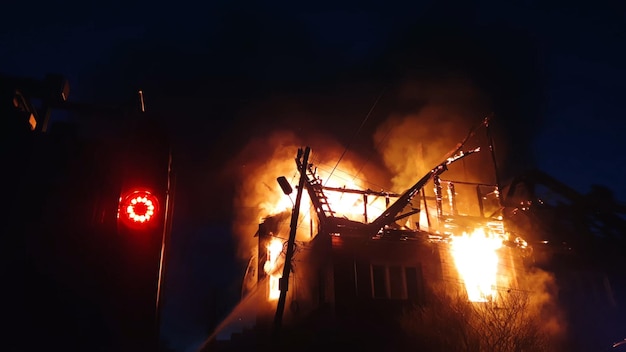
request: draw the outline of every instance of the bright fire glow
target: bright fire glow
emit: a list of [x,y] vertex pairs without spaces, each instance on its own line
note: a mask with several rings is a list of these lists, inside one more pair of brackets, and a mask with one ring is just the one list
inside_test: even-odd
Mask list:
[[268,296],[268,300],[274,300],[278,299],[280,295],[279,284],[279,280],[282,276],[282,265],[279,265],[278,260],[283,248],[283,244],[281,240],[277,238],[272,238],[267,246],[267,259],[264,265],[264,271],[268,274],[269,278]]
[[[325,190],[324,193],[327,198],[331,209],[335,212],[335,216],[344,217],[357,221],[364,221],[365,205],[363,195],[332,190]],[[324,168],[317,169],[317,174],[324,186],[331,188],[342,188],[356,190],[361,190],[366,188],[362,181],[350,175],[358,173],[357,169],[349,165],[341,170],[335,170],[331,176]],[[280,213],[293,207],[292,200],[286,197],[275,197],[274,203],[266,201],[260,206],[271,215]],[[380,215],[387,208],[384,197],[368,196],[367,201],[367,214],[370,221]],[[300,212],[304,217],[305,224],[310,219],[312,206],[309,195],[304,188],[301,201]]]
[[[352,220],[364,222],[365,207],[362,195],[347,193],[331,190],[325,190],[324,194],[328,200],[328,204],[336,217],[345,217]],[[370,196],[367,207],[368,219],[371,220],[380,215],[385,208],[384,199],[374,197]],[[304,223],[308,222],[311,216],[315,217],[310,198],[306,190],[304,190],[301,205],[300,212],[304,218]],[[362,189],[356,186],[346,186],[346,188],[353,189]],[[344,187],[342,186],[328,186],[331,187]]]
[[482,302],[493,301],[495,298],[495,289],[497,284],[498,264],[499,260],[497,251],[502,245],[502,238],[496,234],[487,234],[483,228],[477,228],[471,235],[466,233],[460,236],[452,236],[451,251],[457,269],[467,291],[468,299],[472,302]]

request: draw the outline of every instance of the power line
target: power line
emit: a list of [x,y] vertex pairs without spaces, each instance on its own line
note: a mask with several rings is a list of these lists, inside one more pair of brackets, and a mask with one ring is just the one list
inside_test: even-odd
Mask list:
[[374,109],[385,92],[387,88],[384,87],[371,107],[369,111],[366,115],[361,124],[355,133],[352,137],[348,144],[344,149],[344,151],[331,171],[324,185],[325,186],[328,181],[343,158],[349,149],[351,145],[354,141],[369,118]]

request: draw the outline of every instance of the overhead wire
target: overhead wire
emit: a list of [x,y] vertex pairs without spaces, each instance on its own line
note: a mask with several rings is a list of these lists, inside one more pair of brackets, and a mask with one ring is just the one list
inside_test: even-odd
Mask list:
[[[370,108],[368,112],[362,121],[358,129],[356,130],[351,139],[344,149],[340,157],[329,173],[323,185],[326,186],[328,182],[352,144],[366,123],[369,119],[372,113],[380,100],[384,94],[387,88],[383,86],[383,88]],[[300,218],[296,225],[296,228],[299,228],[304,218]],[[353,177],[356,178],[357,174]]]
[[372,113],[375,108],[387,89],[387,87],[383,87],[383,88],[379,94],[366,115],[362,121],[359,127],[355,132],[349,142],[344,149],[340,157],[335,165],[331,171],[324,184],[325,187],[330,178],[349,149],[361,130],[368,120]]

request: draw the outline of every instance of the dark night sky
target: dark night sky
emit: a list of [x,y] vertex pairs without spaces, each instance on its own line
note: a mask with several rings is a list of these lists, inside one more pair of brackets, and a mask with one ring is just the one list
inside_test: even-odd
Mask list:
[[[453,72],[465,73],[492,97],[499,116],[510,129],[520,132],[513,135],[519,159],[536,165],[584,194],[595,184],[607,185],[621,202],[626,200],[626,159],[620,147],[626,126],[626,107],[623,103],[626,85],[626,3],[618,1],[568,2],[522,1],[512,3],[499,1],[384,2],[320,2],[307,6],[286,2],[206,2],[201,5],[182,2],[107,3],[105,8],[88,2],[31,4],[14,2],[6,13],[14,14],[0,23],[0,74],[41,78],[47,73],[61,73],[71,81],[70,101],[111,102],[127,99],[137,88],[145,91],[148,109],[153,110],[170,132],[180,169],[180,183],[167,286],[170,295],[164,314],[165,334],[180,351],[191,351],[207,336],[208,312],[213,301],[232,303],[240,283],[241,269],[228,254],[233,250],[229,235],[229,212],[202,206],[202,196],[228,201],[233,191],[221,169],[247,140],[277,124],[271,107],[289,102],[301,110],[316,109],[320,120],[306,124],[330,122],[323,113],[343,114],[343,121],[334,120],[329,132],[345,143],[382,90],[408,77],[437,77]],[[378,118],[393,110],[393,102],[382,97]],[[226,274],[217,276],[210,268],[226,261]]]

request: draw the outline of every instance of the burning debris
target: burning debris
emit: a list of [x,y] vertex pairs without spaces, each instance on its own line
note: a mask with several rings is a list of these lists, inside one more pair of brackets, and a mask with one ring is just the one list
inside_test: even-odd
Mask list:
[[[294,152],[296,173],[282,161],[273,166],[266,164],[264,168],[283,171],[260,175],[261,188],[286,191],[283,197],[264,197],[257,205],[261,212],[250,262],[244,284],[248,286],[244,293],[253,292],[258,299],[255,313],[257,326],[272,326],[277,331],[282,323],[283,306],[287,324],[299,324],[329,307],[337,315],[359,320],[380,320],[381,327],[392,322],[387,321],[390,307],[402,302],[422,306],[432,300],[433,286],[447,286],[451,292],[462,291],[466,302],[506,305],[503,295],[521,290],[527,282],[520,276],[526,269],[524,260],[531,248],[518,234],[513,235],[507,231],[503,218],[499,184],[479,181],[475,175],[468,180],[441,177],[467,175],[472,158],[493,150],[489,139],[475,139],[477,130],[489,127],[487,119],[474,127],[462,142],[402,193],[384,190],[375,191],[356,175],[365,174],[346,160],[341,170],[329,160],[314,156],[308,161],[310,147],[298,148],[282,144],[276,153]],[[292,175],[291,182],[300,181],[298,186],[285,185],[287,178],[278,175]],[[300,199],[292,200],[291,191],[297,189]],[[266,176],[271,175],[272,181],[261,180]],[[378,308],[387,313],[377,315]],[[257,186],[244,185],[248,190]],[[475,144],[467,149],[470,140]]]
[[[523,240],[510,241],[504,227],[501,216],[496,213],[486,216],[484,202],[488,194],[477,199],[480,216],[459,215],[459,210],[456,206],[457,194],[452,181],[444,181],[447,185],[447,208],[444,209],[441,176],[453,163],[480,151],[480,146],[466,151],[460,150],[465,143],[461,143],[454,152],[441,163],[430,170],[411,187],[401,194],[359,189],[352,187],[327,186],[314,164],[303,165],[301,149],[295,162],[305,180],[302,192],[306,194],[306,201],[300,208],[301,218],[300,223],[307,222],[308,236],[299,235],[300,240],[311,241],[321,233],[336,237],[348,236],[374,240],[386,239],[415,240],[442,244],[447,250],[443,257],[452,256],[459,280],[463,283],[470,301],[482,302],[495,300],[497,288],[507,287],[516,281],[514,272],[504,273],[503,269],[512,267],[499,265],[504,260],[499,260],[500,248],[506,244],[519,247]],[[277,299],[278,282],[280,275],[279,254],[284,258],[283,243],[276,238],[273,232],[268,232],[267,253],[258,255],[265,258],[263,270],[269,276],[268,301]],[[488,188],[490,194],[498,196],[498,186],[492,185],[464,183],[477,189]],[[424,190],[429,183],[433,184],[434,195],[429,197]],[[332,173],[325,176],[330,178]]]

